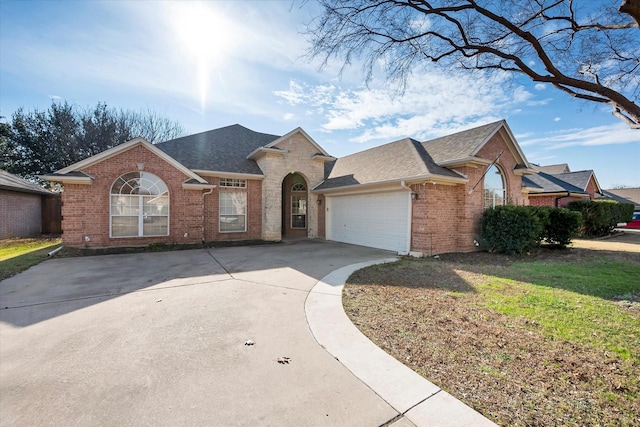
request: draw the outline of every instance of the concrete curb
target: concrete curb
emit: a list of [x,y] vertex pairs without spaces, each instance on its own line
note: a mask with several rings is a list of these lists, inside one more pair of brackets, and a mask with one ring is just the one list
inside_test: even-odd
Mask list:
[[351,322],[344,311],[342,304],[342,290],[345,282],[354,271],[375,264],[394,262],[398,258],[388,258],[373,261],[349,265],[336,270],[319,281],[310,292],[305,303],[305,310],[308,324],[317,342],[405,418],[417,426],[496,426],[496,424],[411,370],[378,347],[358,330]]

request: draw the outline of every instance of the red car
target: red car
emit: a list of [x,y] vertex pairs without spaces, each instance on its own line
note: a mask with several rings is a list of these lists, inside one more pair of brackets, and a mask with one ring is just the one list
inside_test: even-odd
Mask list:
[[632,218],[632,220],[628,222],[623,226],[619,226],[618,228],[636,229],[640,229],[640,211],[634,211]]

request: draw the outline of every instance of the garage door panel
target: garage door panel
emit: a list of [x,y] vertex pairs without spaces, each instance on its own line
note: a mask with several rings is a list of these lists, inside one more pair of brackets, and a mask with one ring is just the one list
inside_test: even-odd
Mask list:
[[328,197],[328,210],[327,238],[331,240],[401,252],[408,251],[410,195],[408,192],[386,192],[368,194]]

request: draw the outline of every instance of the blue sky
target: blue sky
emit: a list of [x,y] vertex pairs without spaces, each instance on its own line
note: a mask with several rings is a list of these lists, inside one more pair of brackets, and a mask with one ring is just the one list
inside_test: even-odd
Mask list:
[[319,11],[313,1],[190,2],[154,1],[0,1],[0,115],[8,117],[18,108],[46,110],[53,100],[65,100],[86,108],[105,101],[108,106],[135,110],[150,109],[180,122],[190,134],[237,123],[259,132],[282,134],[300,126],[333,156],[341,156],[405,137],[424,140],[492,121],[506,119],[529,161],[540,164],[568,163],[573,171],[593,169],[602,187],[640,186],[640,131],[632,131],[611,115],[608,107],[575,100],[549,86],[498,76],[473,77],[447,74],[432,64],[415,71],[403,96],[398,96],[394,88],[379,78],[364,86],[362,69],[357,63],[340,73],[340,64],[330,64],[320,72],[317,62],[304,58],[308,43],[302,32]]

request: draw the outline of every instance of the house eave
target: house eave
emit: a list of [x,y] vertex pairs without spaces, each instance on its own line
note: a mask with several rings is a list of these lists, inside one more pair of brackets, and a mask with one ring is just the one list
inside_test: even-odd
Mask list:
[[537,174],[537,171],[533,170],[535,169],[525,168],[517,168],[513,170],[514,175],[521,176],[528,175],[532,175]]
[[446,177],[439,175],[434,175],[431,174],[419,176],[402,178],[372,183],[346,185],[338,187],[326,189],[316,189],[321,183],[310,191],[319,194],[333,195],[346,194],[350,194],[362,192],[384,191],[406,189],[406,185],[430,183],[444,185],[453,185],[464,184],[469,181],[464,178]]
[[215,177],[224,178],[236,178],[241,179],[260,180],[264,180],[265,176],[261,174],[241,173],[221,171],[202,170],[198,170],[194,169],[194,172],[201,176]]
[[565,191],[544,192],[544,189],[543,191],[528,195],[531,197],[542,196],[557,196],[578,197],[589,197],[589,193],[579,193],[575,192]]
[[285,154],[285,151],[277,148],[263,147],[259,147],[250,153],[246,158],[246,159],[253,160],[257,160],[262,157],[268,154],[272,154],[283,155]]
[[191,183],[183,182],[182,184],[182,188],[186,190],[208,190],[216,188],[218,186],[211,184]]
[[463,167],[467,166],[472,167],[486,166],[492,163],[493,161],[477,157],[466,157],[468,158],[450,160],[442,162],[437,163],[439,166],[447,168]]
[[82,177],[76,176],[69,176],[61,175],[55,174],[57,175],[42,175],[38,177],[44,180],[51,182],[56,182],[64,184],[74,184],[91,185],[93,182],[93,177],[87,176]]

